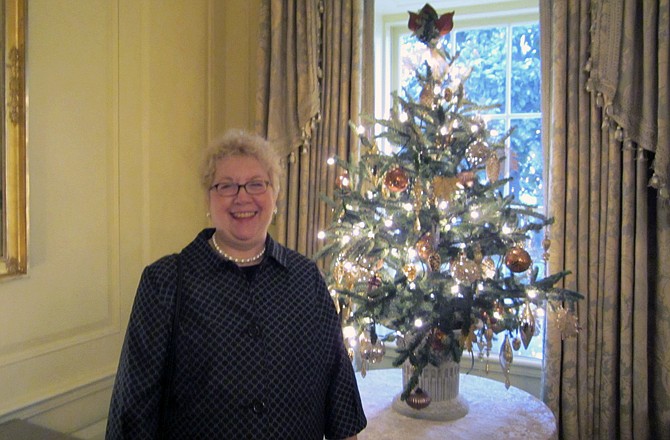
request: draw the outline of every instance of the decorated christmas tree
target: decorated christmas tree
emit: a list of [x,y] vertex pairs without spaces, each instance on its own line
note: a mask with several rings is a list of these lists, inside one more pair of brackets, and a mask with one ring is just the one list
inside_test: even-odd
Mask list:
[[499,360],[507,378],[514,353],[522,344],[527,347],[541,322],[535,311],[549,307],[556,308],[566,337],[577,331],[573,304],[581,295],[555,286],[567,273],[563,272],[541,277],[538,264],[545,266],[550,242],[546,236],[542,242],[545,254],[542,262],[534,262],[524,246],[552,222],[533,206],[522,204],[504,190],[512,178],[501,175],[506,141],[511,132],[493,138],[480,114],[484,108],[467,99],[467,76],[458,77],[449,70],[458,56],[449,54],[441,38],[452,30],[454,12],[440,15],[428,4],[419,13],[410,13],[409,28],[432,54],[414,72],[420,93],[393,94],[393,106],[389,119],[368,119],[366,123],[352,126],[361,141],[361,157],[354,162],[334,157],[339,176],[333,198],[323,197],[333,210],[333,222],[319,235],[325,242],[316,257],[327,261],[326,278],[337,305],[352,360],[357,349],[362,360],[363,375],[369,362],[378,363],[386,354],[385,342],[397,341],[395,367],[408,362],[414,371],[402,394],[402,399],[409,397],[426,365],[437,365],[447,357],[458,363],[464,351],[489,355],[494,337],[502,341]]

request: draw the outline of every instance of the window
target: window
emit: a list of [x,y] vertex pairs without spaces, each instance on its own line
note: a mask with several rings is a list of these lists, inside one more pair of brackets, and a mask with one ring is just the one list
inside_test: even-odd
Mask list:
[[[495,108],[482,110],[481,116],[487,123],[492,135],[503,135],[513,126],[514,130],[508,141],[504,174],[515,178],[506,190],[522,202],[537,206],[542,213],[545,208],[545,191],[543,181],[544,160],[541,141],[540,58],[539,14],[537,1],[487,0],[470,0],[430,3],[440,13],[455,11],[453,31],[446,37],[450,52],[460,54],[453,68],[470,74],[464,88],[471,100],[485,106],[495,104]],[[414,68],[422,59],[425,46],[413,37],[407,27],[407,10],[418,11],[424,5],[424,1],[412,2],[395,0],[379,2],[376,14],[376,117],[388,119],[392,90],[413,94]],[[515,358],[524,357],[542,360],[543,336],[540,332],[533,338],[528,348],[515,352]],[[535,265],[544,271],[542,240],[544,236],[540,232],[527,246]],[[494,345],[489,364],[497,364],[498,347]],[[544,327],[541,310],[538,317],[540,330]]]

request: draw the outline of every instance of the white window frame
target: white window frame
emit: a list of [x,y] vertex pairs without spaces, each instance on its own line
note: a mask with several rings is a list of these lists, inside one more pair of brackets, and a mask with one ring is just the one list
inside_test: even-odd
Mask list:
[[[424,6],[426,0],[376,0],[375,5],[375,118],[388,119],[392,102],[391,93],[399,84],[395,67],[399,56],[398,41],[400,35],[407,33],[408,11],[417,12]],[[454,25],[457,30],[500,24],[521,24],[539,21],[539,0],[438,0],[430,3],[439,14],[455,11]],[[542,360],[523,356],[515,356],[510,373],[512,385],[525,390],[539,398],[541,392]],[[504,382],[505,378],[501,370],[498,359],[498,353],[491,353],[488,362],[480,361],[475,347],[474,367],[469,353],[464,352],[461,363],[461,372],[468,372]],[[389,346],[386,353],[386,359],[382,364],[369,366],[373,368],[390,368],[394,357],[394,347]]]

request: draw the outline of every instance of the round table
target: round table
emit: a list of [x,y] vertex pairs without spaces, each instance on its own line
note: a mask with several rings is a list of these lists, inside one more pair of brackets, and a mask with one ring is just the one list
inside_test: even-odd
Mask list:
[[364,378],[357,372],[357,379],[363,405],[368,422],[368,427],[358,435],[358,440],[385,440],[432,439],[471,440],[475,439],[534,440],[557,439],[556,419],[551,411],[543,402],[526,392],[514,387],[506,389],[503,383],[482,377],[460,374],[460,396],[466,400],[469,406],[469,413],[461,419],[448,422],[443,422],[417,419],[402,415],[391,408],[393,400],[401,391],[402,382],[401,369],[394,369],[369,370]]

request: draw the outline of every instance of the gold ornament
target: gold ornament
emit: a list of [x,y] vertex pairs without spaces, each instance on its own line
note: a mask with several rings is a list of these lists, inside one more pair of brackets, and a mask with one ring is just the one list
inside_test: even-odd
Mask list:
[[336,287],[341,289],[344,278],[346,271],[346,270],[343,263],[339,262],[335,264],[335,265],[332,272]]
[[483,258],[483,254],[481,248],[481,247],[478,243],[475,247],[474,252],[474,257],[473,259],[475,263],[480,264],[482,263]]
[[487,177],[490,182],[495,182],[499,179],[500,171],[500,162],[496,154],[491,154],[486,162],[486,173]]
[[421,237],[418,241],[416,245],[416,250],[420,258],[427,261],[433,252],[433,239],[432,235],[429,231]]
[[444,99],[448,102],[452,100],[453,96],[453,91],[449,88],[445,88],[444,93]]
[[384,181],[385,185],[390,191],[395,192],[402,192],[408,187],[409,183],[409,177],[406,171],[402,167],[398,167],[393,169],[386,173]]
[[517,351],[520,349],[522,343],[520,338],[518,337],[517,337],[513,339],[512,344],[514,350]]
[[459,256],[458,260],[452,262],[451,271],[452,276],[458,283],[465,284],[471,284],[479,278],[479,266],[473,261],[468,259],[463,251]]
[[433,93],[430,87],[424,87],[421,92],[420,97],[420,101],[422,105],[427,106],[431,105],[433,101]]
[[459,179],[456,177],[451,177],[437,176],[433,181],[433,192],[435,196],[439,199],[450,200],[453,196],[458,187]]
[[416,278],[417,274],[417,270],[415,266],[412,264],[406,264],[403,268],[403,272],[406,276],[408,280],[408,281],[413,282]]
[[407,405],[414,409],[419,410],[423,409],[429,406],[431,402],[431,398],[429,394],[420,388],[416,388],[407,398],[406,401]]
[[494,279],[496,272],[495,263],[490,256],[486,256],[482,261],[481,265],[481,269],[483,278],[488,279]]
[[483,163],[485,159],[489,156],[490,150],[487,144],[480,141],[476,141],[468,146],[466,149],[466,156],[471,165],[475,167]]
[[369,361],[373,364],[381,363],[385,355],[385,346],[383,342],[379,339],[377,339],[376,343],[371,346]]
[[504,258],[505,265],[509,268],[512,272],[519,273],[526,271],[530,266],[532,262],[531,258],[529,254],[526,250],[521,247],[516,246],[508,250]]
[[441,265],[441,259],[440,255],[436,252],[434,252],[429,255],[428,260],[428,264],[431,270],[436,272],[437,270],[438,272]]

